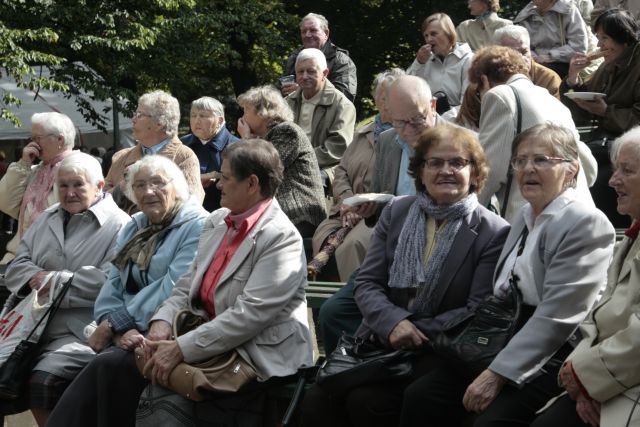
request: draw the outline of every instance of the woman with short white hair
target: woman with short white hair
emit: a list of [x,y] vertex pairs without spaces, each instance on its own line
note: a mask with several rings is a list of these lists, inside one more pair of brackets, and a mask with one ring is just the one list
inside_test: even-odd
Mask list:
[[182,142],[190,148],[198,157],[200,168],[200,180],[205,192],[203,206],[207,211],[212,212],[220,207],[220,192],[215,185],[220,173],[222,161],[222,154],[228,145],[238,140],[226,127],[224,108],[221,102],[211,97],[205,96],[192,101],[190,115],[190,123],[191,133],[181,138]]
[[165,91],[156,90],[145,94],[139,98],[138,105],[133,117],[133,137],[138,142],[136,146],[118,151],[113,157],[111,167],[106,178],[105,190],[113,193],[115,199],[119,206],[131,214],[139,210],[132,201],[123,196],[125,178],[128,168],[144,156],[156,154],[169,158],[182,170],[189,185],[190,192],[202,202],[204,198],[204,191],[200,179],[200,165],[196,155],[178,139],[177,134],[180,117],[180,113],[178,100]]
[[[61,202],[45,210],[25,234],[20,244],[15,258],[7,269],[6,282],[8,290],[23,297],[36,288],[42,296],[48,294],[72,277],[70,287],[41,340],[42,349],[32,373],[27,390],[12,409],[19,412],[30,407],[40,427],[44,425],[49,413],[75,376],[93,356],[83,330],[92,322],[94,301],[107,277],[111,259],[114,255],[117,236],[130,218],[116,206],[110,195],[103,192],[104,180],[99,163],[90,155],[78,152],[74,152],[61,161],[55,175],[57,197]],[[0,410],[6,414],[12,412],[0,404]]]

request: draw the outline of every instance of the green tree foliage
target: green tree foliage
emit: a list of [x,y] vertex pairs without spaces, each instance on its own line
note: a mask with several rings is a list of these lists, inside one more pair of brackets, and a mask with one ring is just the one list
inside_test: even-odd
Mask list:
[[[181,101],[184,117],[192,100],[204,95],[215,96],[228,106],[228,121],[232,126],[237,112],[233,101],[238,94],[255,85],[275,82],[288,55],[300,42],[298,26],[299,18],[309,12],[321,13],[329,19],[332,40],[338,45],[349,50],[358,68],[359,87],[356,105],[361,119],[372,112],[370,85],[375,74],[392,67],[407,68],[421,43],[420,25],[425,16],[438,11],[447,12],[456,23],[469,17],[465,1],[429,0],[109,0],[0,0],[0,66],[23,85],[57,90],[75,99],[80,110],[88,120],[101,126],[108,111],[93,111],[83,92],[99,100],[117,99],[117,107],[130,114],[139,95],[149,90],[158,88],[169,90]],[[12,120],[11,110],[16,100],[3,92],[0,106],[2,118]],[[513,17],[527,1],[515,0],[503,3],[503,16]],[[52,68],[51,79],[38,76],[39,64]]]

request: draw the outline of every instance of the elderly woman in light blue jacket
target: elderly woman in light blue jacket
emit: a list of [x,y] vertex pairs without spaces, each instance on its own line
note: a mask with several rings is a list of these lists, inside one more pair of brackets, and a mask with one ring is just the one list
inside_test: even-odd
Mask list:
[[[118,252],[112,261],[113,267],[96,301],[94,312],[97,327],[89,339],[90,345],[98,354],[79,375],[76,380],[65,392],[56,409],[57,414],[71,419],[50,418],[49,425],[101,425],[101,421],[72,419],[84,413],[79,402],[81,397],[92,405],[101,405],[100,396],[117,394],[117,378],[124,378],[126,387],[136,387],[137,371],[132,349],[141,344],[148,330],[148,322],[156,310],[169,296],[179,278],[188,271],[196,253],[198,241],[204,222],[208,215],[199,202],[190,196],[186,179],[176,164],[163,156],[149,155],[132,165],[127,176],[126,193],[141,209],[123,230],[117,244]],[[129,372],[128,368],[134,375],[112,375],[115,370]],[[133,402],[129,419],[133,419],[137,402]],[[89,413],[96,413],[96,409],[88,408]]]

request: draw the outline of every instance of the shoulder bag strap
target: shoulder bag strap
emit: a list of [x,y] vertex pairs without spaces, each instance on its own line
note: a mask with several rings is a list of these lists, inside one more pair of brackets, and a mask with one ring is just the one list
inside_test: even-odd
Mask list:
[[[70,286],[73,279],[72,275],[63,285],[59,292],[55,297],[53,301],[32,329],[29,334],[24,340],[29,341],[32,335],[33,335],[44,320],[47,319],[47,324],[50,317],[54,316],[60,305],[66,293]],[[55,284],[52,284],[51,287],[50,292],[55,292]]]
[[[512,183],[513,179],[513,171],[509,163],[505,193],[503,202],[501,206],[501,215],[504,219],[507,208],[509,196]],[[511,85],[508,85],[511,89],[513,91],[516,103],[517,112],[516,127],[516,132],[514,138],[521,133],[522,127],[522,107],[519,95],[515,88]]]

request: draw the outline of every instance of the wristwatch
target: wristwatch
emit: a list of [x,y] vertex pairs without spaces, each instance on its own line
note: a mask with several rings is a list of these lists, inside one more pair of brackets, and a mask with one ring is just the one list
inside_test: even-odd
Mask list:
[[115,332],[115,331],[112,324],[109,319],[104,320],[106,321],[106,325],[114,334]]

